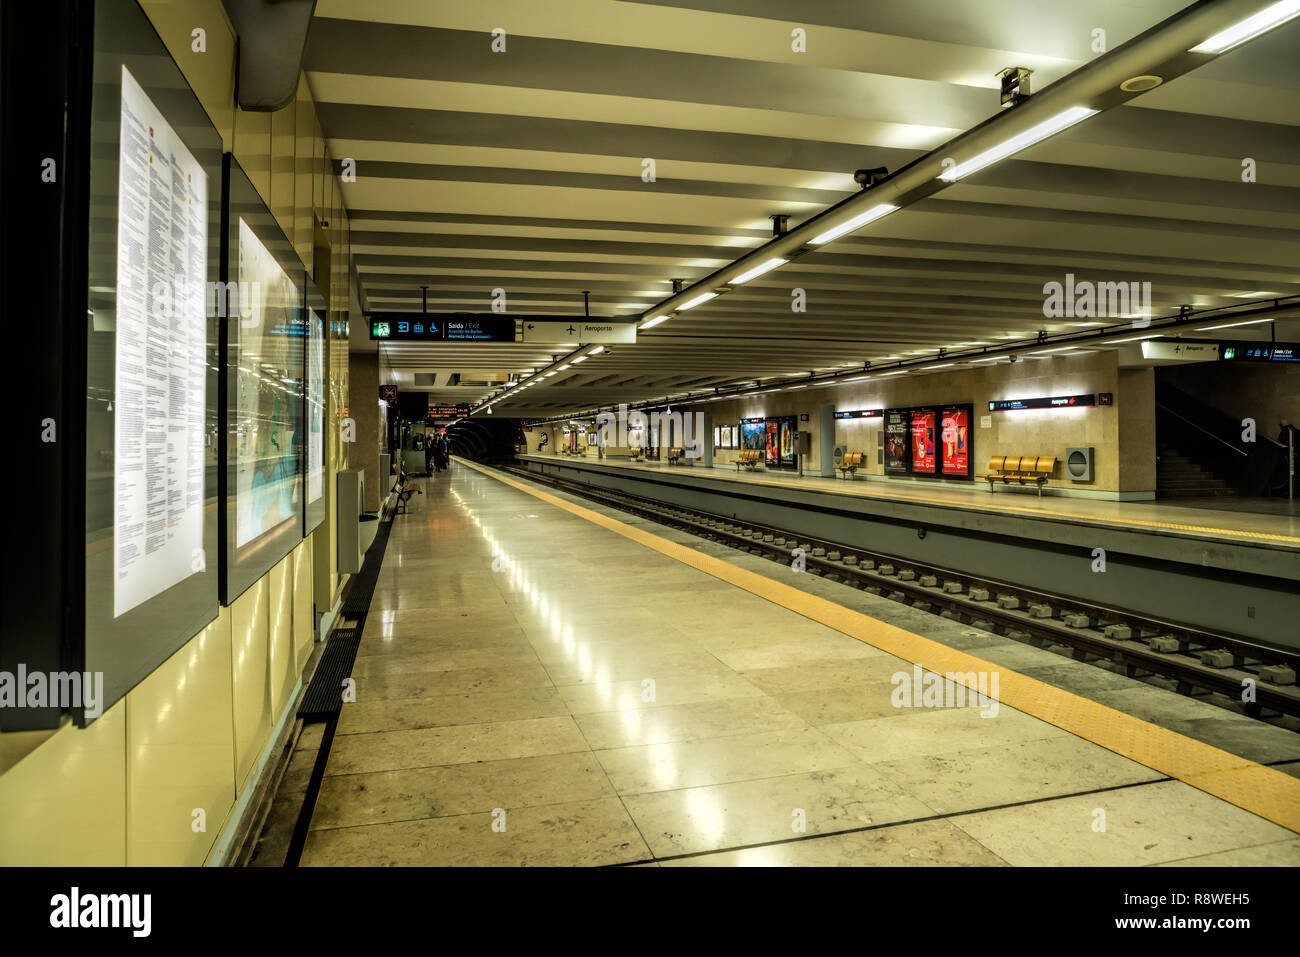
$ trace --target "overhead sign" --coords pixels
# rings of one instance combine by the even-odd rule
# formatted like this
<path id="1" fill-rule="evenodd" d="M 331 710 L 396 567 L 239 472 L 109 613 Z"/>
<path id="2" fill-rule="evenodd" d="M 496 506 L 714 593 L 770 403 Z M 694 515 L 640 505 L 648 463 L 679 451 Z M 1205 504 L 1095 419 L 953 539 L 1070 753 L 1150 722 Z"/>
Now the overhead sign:
<path id="1" fill-rule="evenodd" d="M 398 387 L 394 384 L 384 384 L 379 386 L 379 396 L 380 400 L 395 404 L 398 400 Z"/>
<path id="2" fill-rule="evenodd" d="M 989 411 L 1003 411 L 1033 409 L 1080 407 L 1094 406 L 1096 402 L 1095 394 L 1058 397 L 1046 397 L 990 401 L 988 405 Z"/>
<path id="3" fill-rule="evenodd" d="M 516 342 L 514 318 L 501 315 L 452 313 L 371 313 L 370 318 L 370 337 L 374 340 L 420 342 L 458 342 L 469 341 Z"/>
<path id="4" fill-rule="evenodd" d="M 525 317 L 522 321 L 523 342 L 599 344 L 634 344 L 636 340 L 636 324 L 632 322 L 619 322 L 580 320 L 566 320 L 560 321 L 542 320 Z"/>
<path id="5" fill-rule="evenodd" d="M 1140 343 L 1144 359 L 1184 361 L 1208 361 L 1217 360 L 1219 353 L 1219 344 L 1216 343 L 1146 340 Z"/>
<path id="6" fill-rule="evenodd" d="M 468 416 L 470 408 L 468 404 L 462 404 L 453 406 L 438 406 L 432 405 L 428 406 L 427 417 L 431 419 L 437 418 L 458 417 Z"/>
<path id="7" fill-rule="evenodd" d="M 871 409 L 869 410 L 860 410 L 838 411 L 833 414 L 836 419 L 852 419 L 873 418 L 882 417 L 884 409 Z"/>
<path id="8" fill-rule="evenodd" d="M 1256 342 L 1225 342 L 1220 344 L 1220 356 L 1223 360 L 1281 362 L 1300 362 L 1300 345 L 1288 343 Z"/>

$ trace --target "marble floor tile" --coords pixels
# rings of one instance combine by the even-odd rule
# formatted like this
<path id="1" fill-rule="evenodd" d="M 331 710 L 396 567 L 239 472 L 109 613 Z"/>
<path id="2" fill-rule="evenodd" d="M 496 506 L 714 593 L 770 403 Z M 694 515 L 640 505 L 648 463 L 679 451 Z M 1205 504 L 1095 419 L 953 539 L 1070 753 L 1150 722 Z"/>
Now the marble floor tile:
<path id="1" fill-rule="evenodd" d="M 901 671 L 911 674 L 912 664 L 894 656 L 882 655 L 844 660 L 808 661 L 777 667 L 746 669 L 743 673 L 746 679 L 770 694 L 776 695 L 804 691 L 842 687 L 862 683 L 876 683 L 889 680 L 896 673 Z"/>
<path id="2" fill-rule="evenodd" d="M 348 703 L 343 706 L 337 730 L 339 735 L 422 728 L 462 724 L 478 724 L 535 718 L 568 716 L 570 712 L 557 690 L 549 686 L 464 694 L 435 695 L 426 697 L 366 700 Z"/>
<path id="3" fill-rule="evenodd" d="M 592 713 L 624 711 L 732 698 L 763 696 L 763 692 L 744 678 L 729 671 L 712 674 L 674 674 L 656 678 L 652 687 L 646 685 L 639 679 L 560 686 L 556 689 L 574 716 Z"/>
<path id="4" fill-rule="evenodd" d="M 554 687 L 551 679 L 540 663 L 503 667 L 468 668 L 449 671 L 416 672 L 355 677 L 357 701 L 431 696 L 449 694 L 464 694 L 525 688 Z"/>
<path id="5" fill-rule="evenodd" d="M 1287 840 L 1236 849 L 1195 857 L 1178 859 L 1161 863 L 1160 867 L 1300 867 L 1300 838 L 1293 838 Z"/>
<path id="6" fill-rule="evenodd" d="M 907 759 L 919 754 L 938 755 L 974 749 L 984 749 L 1027 741 L 1055 738 L 1067 735 L 1063 730 L 1001 705 L 995 713 L 976 707 L 944 709 L 908 709 L 906 714 L 822 726 L 820 730 L 868 764 Z"/>
<path id="7" fill-rule="evenodd" d="M 488 648 L 450 649 L 427 653 L 377 655 L 355 658 L 352 671 L 354 678 L 401 674 L 417 672 L 435 672 L 482 668 L 493 669 L 539 663 L 535 652 L 529 645 Z"/>
<path id="8" fill-rule="evenodd" d="M 801 825 L 809 835 L 934 816 L 932 810 L 871 769 L 860 764 L 832 770 L 792 774 L 732 783 L 629 795 L 623 801 L 656 857 L 776 841 L 796 836 L 795 827 Z"/>
<path id="9" fill-rule="evenodd" d="M 570 716 L 499 722 L 336 736 L 326 769 L 326 774 L 345 774 L 491 760 L 588 750 L 585 740 Z"/>
<path id="10" fill-rule="evenodd" d="M 859 763 L 852 754 L 812 728 L 747 734 L 598 751 L 597 756 L 618 793 L 624 795 L 769 777 L 779 774 L 836 769 Z"/>
<path id="11" fill-rule="evenodd" d="M 662 861 L 662 866 L 858 866 L 886 867 L 909 866 L 999 866 L 1005 863 L 948 822 L 939 821 L 900 825 L 840 835 L 828 835 L 775 845 Z"/>
<path id="12" fill-rule="evenodd" d="M 1286 842 L 1295 836 L 1290 831 L 1179 781 L 1168 781 L 952 818 L 953 823 L 1009 863 L 1024 866 L 1143 866 L 1231 851 L 1239 847 Z M 1292 864 L 1300 863 L 1300 852 L 1294 847 L 1290 854 Z"/>
<path id="13" fill-rule="evenodd" d="M 651 708 L 581 715 L 574 717 L 592 749 L 599 750 L 704 738 L 713 738 L 731 734 L 760 732 L 802 728 L 807 725 L 799 716 L 782 707 L 768 696 L 734 698 L 677 705 L 659 705 Z"/>
<path id="14" fill-rule="evenodd" d="M 315 828 L 343 827 L 473 813 L 489 812 L 497 807 L 512 808 L 614 797 L 614 792 L 598 762 L 589 751 L 430 767 L 332 776 L 326 777 L 319 793 L 311 825 Z"/>
<path id="15" fill-rule="evenodd" d="M 492 829 L 501 816 L 490 812 L 363 826 L 310 831 L 301 862 L 303 866 L 589 866 L 615 864 L 649 859 L 649 852 L 619 799 L 607 799 L 504 810 L 504 833 Z"/>

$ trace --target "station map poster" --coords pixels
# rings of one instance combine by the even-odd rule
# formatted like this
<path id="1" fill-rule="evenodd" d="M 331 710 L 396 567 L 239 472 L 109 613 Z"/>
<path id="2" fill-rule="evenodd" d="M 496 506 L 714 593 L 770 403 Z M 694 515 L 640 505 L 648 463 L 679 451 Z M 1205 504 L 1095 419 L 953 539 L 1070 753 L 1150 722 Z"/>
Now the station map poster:
<path id="1" fill-rule="evenodd" d="M 114 457 L 114 617 L 120 616 L 202 569 L 205 486 L 206 353 L 208 332 L 205 308 L 208 265 L 208 175 L 126 68 L 122 67 L 118 195 Z"/>
<path id="2" fill-rule="evenodd" d="M 941 447 L 942 451 L 941 470 L 943 475 L 966 476 L 970 473 L 970 412 L 964 408 L 949 408 L 941 411 Z"/>
<path id="3" fill-rule="evenodd" d="M 302 391 L 301 374 L 303 329 L 298 314 L 299 294 L 292 281 L 243 218 L 238 219 L 238 276 L 240 295 L 238 373 L 236 377 L 236 544 L 241 547 L 298 515 L 301 492 Z"/>
<path id="4" fill-rule="evenodd" d="M 911 413 L 904 410 L 886 410 L 884 418 L 885 426 L 885 452 L 884 471 L 888 474 L 906 474 L 910 472 L 911 461 L 910 457 Z"/>

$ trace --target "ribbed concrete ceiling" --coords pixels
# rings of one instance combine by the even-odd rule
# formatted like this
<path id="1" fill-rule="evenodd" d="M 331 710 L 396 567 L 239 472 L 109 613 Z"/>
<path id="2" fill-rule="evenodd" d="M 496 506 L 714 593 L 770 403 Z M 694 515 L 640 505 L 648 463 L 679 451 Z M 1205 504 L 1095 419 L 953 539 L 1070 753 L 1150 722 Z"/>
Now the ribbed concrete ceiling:
<path id="1" fill-rule="evenodd" d="M 791 227 L 855 191 L 854 168 L 903 165 L 999 112 L 995 73 L 1006 66 L 1029 66 L 1037 90 L 1091 59 L 1095 28 L 1110 50 L 1183 8 L 1177 0 L 978 2 L 974 0 L 682 0 L 678 2 L 415 0 L 318 0 L 305 65 L 332 155 L 356 160 L 357 182 L 343 185 L 366 309 L 417 310 L 426 284 L 431 310 L 488 311 L 493 288 L 504 288 L 510 313 L 581 315 L 584 288 L 594 316 L 634 318 L 671 293 L 670 279 L 696 280 L 771 237 L 770 214 L 789 213 Z M 1082 280 L 1152 282 L 1155 312 L 1239 303 L 1251 293 L 1300 294 L 1300 21 L 1294 21 L 1236 51 L 755 281 L 525 392 L 496 414 L 550 414 L 740 381 L 846 367 L 893 356 L 1070 328 L 1042 317 L 1043 284 L 1073 273 Z M 434 402 L 477 401 L 492 391 L 476 382 L 540 367 L 570 347 L 526 345 L 382 346 L 400 374 L 437 373 Z M 793 287 L 806 289 L 807 312 L 790 311 Z M 1258 182 L 1240 182 L 1245 157 L 1257 161 Z M 807 53 L 791 51 L 791 30 L 806 29 Z M 506 53 L 491 50 L 494 28 L 506 30 Z M 644 158 L 655 160 L 656 182 L 642 181 Z M 367 348 L 365 323 L 356 322 L 354 348 Z"/>

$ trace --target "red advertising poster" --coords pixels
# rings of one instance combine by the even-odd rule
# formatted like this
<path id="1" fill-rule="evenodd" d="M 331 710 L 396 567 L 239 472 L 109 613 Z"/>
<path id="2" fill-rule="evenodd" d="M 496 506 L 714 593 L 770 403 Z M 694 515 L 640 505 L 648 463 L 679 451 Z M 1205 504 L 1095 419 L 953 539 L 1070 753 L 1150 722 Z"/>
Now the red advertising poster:
<path id="1" fill-rule="evenodd" d="M 969 474 L 970 445 L 969 413 L 964 409 L 946 409 L 941 415 L 942 474 L 947 475 L 956 475 L 965 476 Z"/>
<path id="2" fill-rule="evenodd" d="M 934 474 L 936 466 L 936 413 L 930 410 L 912 412 L 912 472 L 922 474 Z"/>

